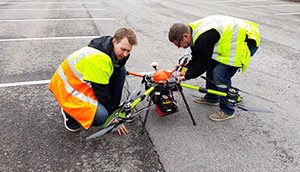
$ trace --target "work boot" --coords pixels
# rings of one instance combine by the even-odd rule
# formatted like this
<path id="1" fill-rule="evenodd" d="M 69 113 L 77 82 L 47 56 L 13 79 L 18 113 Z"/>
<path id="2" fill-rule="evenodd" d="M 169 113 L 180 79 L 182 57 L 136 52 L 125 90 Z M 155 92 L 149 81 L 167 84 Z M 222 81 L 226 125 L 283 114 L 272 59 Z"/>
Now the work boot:
<path id="1" fill-rule="evenodd" d="M 213 106 L 217 106 L 219 103 L 218 102 L 214 103 L 210 102 L 206 99 L 201 97 L 197 98 L 196 99 L 195 97 L 194 102 L 201 104 L 205 104 Z"/>
<path id="2" fill-rule="evenodd" d="M 217 111 L 219 112 L 214 113 L 209 116 L 210 119 L 214 121 L 223 121 L 234 117 L 234 115 L 229 115 L 221 111 Z"/>
<path id="3" fill-rule="evenodd" d="M 63 109 L 61 107 L 61 112 L 63 116 L 65 128 L 70 131 L 72 132 L 76 132 L 80 130 L 80 126 L 79 122 L 74 119 L 65 113 Z"/>

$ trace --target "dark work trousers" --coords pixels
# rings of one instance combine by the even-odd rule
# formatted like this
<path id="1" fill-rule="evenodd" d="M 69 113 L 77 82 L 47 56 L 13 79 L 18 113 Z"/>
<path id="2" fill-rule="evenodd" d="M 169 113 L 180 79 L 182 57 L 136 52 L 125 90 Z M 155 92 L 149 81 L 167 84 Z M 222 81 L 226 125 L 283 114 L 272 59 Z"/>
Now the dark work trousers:
<path id="1" fill-rule="evenodd" d="M 207 78 L 220 82 L 227 85 L 231 86 L 231 79 L 235 74 L 239 68 L 231 66 L 225 65 L 214 60 L 213 59 L 211 64 L 208 68 L 206 74 Z M 203 97 L 208 101 L 213 103 L 220 102 L 219 106 L 221 111 L 229 115 L 232 115 L 235 111 L 234 106 L 228 105 L 227 102 L 226 97 L 220 96 L 213 94 L 207 94 Z M 216 86 L 216 85 L 209 82 L 206 82 L 206 88 L 209 89 L 215 90 L 227 93 L 228 92 L 229 88 L 221 88 Z M 252 57 L 256 52 L 257 50 L 256 44 L 248 44 L 249 49 Z"/>
<path id="2" fill-rule="evenodd" d="M 214 60 L 212 60 L 212 61 L 206 72 L 206 75 L 208 79 L 214 80 L 218 82 L 223 83 L 227 85 L 231 85 L 231 79 L 237 71 L 240 68 L 226 65 L 225 65 Z M 227 103 L 226 97 L 207 93 L 204 97 L 204 98 L 213 103 L 220 102 L 219 106 L 221 111 L 229 115 L 232 115 L 235 111 L 234 106 L 232 106 L 228 104 Z M 206 84 L 206 88 L 218 91 L 227 93 L 229 89 L 227 88 L 221 88 L 212 83 L 207 81 Z"/>

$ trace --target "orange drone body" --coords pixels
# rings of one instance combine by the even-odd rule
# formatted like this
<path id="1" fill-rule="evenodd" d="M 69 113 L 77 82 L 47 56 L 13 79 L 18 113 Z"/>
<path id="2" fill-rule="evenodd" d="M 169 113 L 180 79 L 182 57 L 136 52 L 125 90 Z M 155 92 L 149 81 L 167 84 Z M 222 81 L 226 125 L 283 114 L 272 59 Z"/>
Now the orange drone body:
<path id="1" fill-rule="evenodd" d="M 154 74 L 152 78 L 153 80 L 154 81 L 158 83 L 166 83 L 167 79 L 171 78 L 171 74 L 166 70 L 162 69 L 158 69 Z"/>

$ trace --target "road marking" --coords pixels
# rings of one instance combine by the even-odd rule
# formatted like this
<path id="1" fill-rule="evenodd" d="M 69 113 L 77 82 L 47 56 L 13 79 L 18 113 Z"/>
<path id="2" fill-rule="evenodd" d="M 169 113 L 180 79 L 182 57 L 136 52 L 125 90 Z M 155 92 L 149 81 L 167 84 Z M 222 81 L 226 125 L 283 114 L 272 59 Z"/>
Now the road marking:
<path id="1" fill-rule="evenodd" d="M 109 21 L 116 20 L 116 18 L 66 18 L 64 19 L 26 19 L 10 20 L 0 20 L 0 22 L 39 22 L 56 21 L 90 21 L 88 20 L 95 21 Z"/>
<path id="2" fill-rule="evenodd" d="M 12 2 L 8 1 L 3 1 L 5 2 L 1 2 L 0 4 L 8 4 L 6 3 L 12 4 L 23 3 L 21 4 L 26 3 L 56 3 L 71 4 L 77 3 L 82 4 L 99 4 L 96 2 L 56 2 L 58 1 L 54 2 L 56 1 L 50 2 L 37 2 L 31 1 L 33 2 L 25 1 L 16 1 Z"/>
<path id="3" fill-rule="evenodd" d="M 214 3 L 231 3 L 246 2 L 268 2 L 273 0 L 250 0 L 246 1 L 234 0 L 222 1 L 216 0 L 218 1 L 211 1 Z"/>
<path id="4" fill-rule="evenodd" d="M 293 7 L 300 6 L 300 4 L 274 4 L 272 5 L 273 4 L 267 6 L 273 6 L 284 7 L 282 6 Z"/>
<path id="5" fill-rule="evenodd" d="M 67 8 L 51 9 L 34 9 L 36 8 L 28 9 L 2 9 L 4 8 L 0 9 L 0 11 L 23 11 L 30 10 L 34 11 L 32 10 L 39 11 L 43 11 L 41 10 L 49 11 L 53 10 L 51 11 L 61 11 L 76 10 L 92 10 L 96 11 L 95 10 L 99 11 L 103 11 L 106 9 L 97 9 L 81 8 Z"/>
<path id="6" fill-rule="evenodd" d="M 278 16 L 289 15 L 295 15 L 300 14 L 300 12 L 293 12 L 291 13 L 280 13 L 274 14 Z"/>
<path id="7" fill-rule="evenodd" d="M 255 2 L 269 2 L 273 0 L 253 0 L 243 1 L 237 0 L 233 0 L 231 1 L 211 1 L 214 3 L 237 3 L 246 2 L 250 3 Z"/>
<path id="8" fill-rule="evenodd" d="M 29 81 L 23 82 L 7 83 L 0 83 L 0 88 L 8 87 L 21 86 L 30 85 L 34 85 L 49 84 L 51 80 L 41 80 L 37 81 Z M 153 72 L 144 72 L 146 73 L 141 72 L 136 74 L 147 75 L 155 73 Z M 128 76 L 127 77 L 131 78 L 129 76 L 132 76 L 130 75 Z"/>
<path id="9" fill-rule="evenodd" d="M 32 81 L 24 82 L 8 83 L 0 84 L 0 88 L 9 87 L 19 86 L 32 85 L 48 84 L 49 84 L 51 80 L 42 80 L 38 81 Z"/>
<path id="10" fill-rule="evenodd" d="M 271 5 L 256 5 L 250 6 L 252 5 L 246 6 L 238 6 L 241 8 L 252 8 L 267 7 L 293 7 L 300 6 L 300 4 L 275 4 Z"/>
<path id="11" fill-rule="evenodd" d="M 99 37 L 101 35 L 97 35 L 93 36 L 85 36 L 69 37 L 53 37 L 37 38 L 24 38 L 8 39 L 0 39 L 0 42 L 6 42 L 21 41 L 35 41 L 50 40 L 59 40 L 74 39 L 87 39 Z"/>

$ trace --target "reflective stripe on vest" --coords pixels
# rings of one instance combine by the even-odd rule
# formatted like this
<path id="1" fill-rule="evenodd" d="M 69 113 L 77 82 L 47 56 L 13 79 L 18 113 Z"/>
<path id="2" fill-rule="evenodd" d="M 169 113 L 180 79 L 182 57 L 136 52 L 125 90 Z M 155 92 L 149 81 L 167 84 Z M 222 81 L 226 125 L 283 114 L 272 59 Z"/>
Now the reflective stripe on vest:
<path id="1" fill-rule="evenodd" d="M 91 104 L 97 106 L 99 101 L 95 100 L 95 97 L 91 96 L 93 94 L 82 93 L 78 91 L 74 88 L 68 83 L 67 78 L 63 71 L 61 65 L 58 69 L 58 74 L 61 79 L 65 84 L 65 89 L 68 93 L 69 94 L 75 97 L 84 102 L 87 102 Z M 87 87 L 84 89 L 87 89 L 91 91 L 91 86 L 86 83 L 83 87 L 80 88 Z M 80 91 L 83 90 L 82 88 Z M 73 84 L 75 83 L 73 82 L 72 82 Z"/>
<path id="2" fill-rule="evenodd" d="M 79 56 L 74 59 L 71 58 L 73 58 L 73 54 L 68 57 L 68 63 L 70 68 L 74 74 L 82 83 L 86 83 L 87 85 L 91 87 L 91 83 L 89 82 L 84 81 L 83 79 L 83 75 L 76 70 L 75 67 L 76 64 L 85 57 L 91 54 L 100 52 L 99 50 L 92 48 L 89 47 L 85 47 L 80 50 L 84 50 L 83 51 Z"/>
<path id="3" fill-rule="evenodd" d="M 259 45 L 259 36 L 258 29 L 256 24 L 248 21 L 231 17 L 221 16 L 210 16 L 196 21 L 189 24 L 193 31 L 192 35 L 193 47 L 195 42 L 200 35 L 205 32 L 211 29 L 216 29 L 220 34 L 220 39 L 216 45 L 215 45 L 212 57 L 214 59 L 221 63 L 231 66 L 239 67 L 243 67 L 243 72 L 245 71 L 248 65 L 250 58 L 250 52 L 246 42 L 245 43 L 246 35 L 250 34 L 249 30 L 255 30 L 255 35 L 258 39 L 255 39 Z M 252 23 L 253 25 L 248 24 Z"/>
<path id="4" fill-rule="evenodd" d="M 50 83 L 49 88 L 62 108 L 70 115 L 80 123 L 85 129 L 89 129 L 93 122 L 96 111 L 98 105 L 98 101 L 95 96 L 91 86 L 90 82 L 83 80 L 83 75 L 76 70 L 75 66 L 79 61 L 88 56 L 92 54 L 99 53 L 103 53 L 102 52 L 93 48 L 85 47 L 75 52 L 66 59 L 60 66 L 56 71 Z"/>

